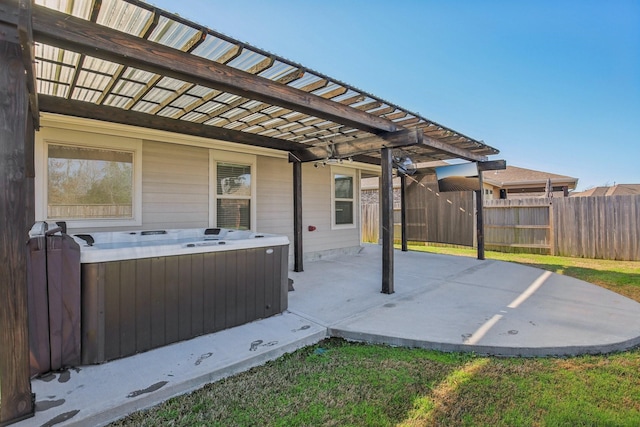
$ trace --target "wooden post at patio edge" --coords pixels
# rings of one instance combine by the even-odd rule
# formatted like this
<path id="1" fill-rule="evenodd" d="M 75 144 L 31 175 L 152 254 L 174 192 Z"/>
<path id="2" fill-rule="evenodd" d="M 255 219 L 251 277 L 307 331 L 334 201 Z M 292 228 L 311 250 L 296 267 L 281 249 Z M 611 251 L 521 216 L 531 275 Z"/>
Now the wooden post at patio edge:
<path id="1" fill-rule="evenodd" d="M 483 174 L 482 169 L 478 171 L 479 186 L 480 190 L 476 191 L 476 204 L 477 236 L 477 260 L 485 260 L 484 230 L 483 211 L 483 195 L 484 191 L 483 184 Z"/>
<path id="2" fill-rule="evenodd" d="M 299 161 L 293 161 L 293 200 L 294 222 L 294 272 L 301 272 L 304 270 L 303 265 L 303 250 L 302 213 L 302 163 Z"/>
<path id="3" fill-rule="evenodd" d="M 28 114 L 28 98 L 26 76 L 20 44 L 7 41 L 7 33 L 0 37 L 0 261 L 0 364 L 0 425 L 6 425 L 34 415 L 34 405 L 29 376 L 29 354 L 26 263 L 27 217 L 27 198 L 28 188 L 26 168 L 29 163 L 25 151 L 25 142 L 33 139 L 26 137 Z"/>
<path id="4" fill-rule="evenodd" d="M 380 190 L 382 241 L 382 293 L 389 294 L 394 293 L 394 246 L 393 214 L 392 153 L 392 148 L 381 148 L 381 186 Z"/>

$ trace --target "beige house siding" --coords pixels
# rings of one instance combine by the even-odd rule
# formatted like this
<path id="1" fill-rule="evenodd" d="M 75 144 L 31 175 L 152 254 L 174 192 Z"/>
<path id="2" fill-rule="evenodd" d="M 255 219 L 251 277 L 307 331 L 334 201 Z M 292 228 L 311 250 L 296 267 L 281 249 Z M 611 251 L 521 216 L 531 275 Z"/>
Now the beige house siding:
<path id="1" fill-rule="evenodd" d="M 150 141 L 144 140 L 143 144 L 142 161 L 142 216 L 144 229 L 167 228 L 199 228 L 208 226 L 209 210 L 209 150 L 205 148 Z"/>

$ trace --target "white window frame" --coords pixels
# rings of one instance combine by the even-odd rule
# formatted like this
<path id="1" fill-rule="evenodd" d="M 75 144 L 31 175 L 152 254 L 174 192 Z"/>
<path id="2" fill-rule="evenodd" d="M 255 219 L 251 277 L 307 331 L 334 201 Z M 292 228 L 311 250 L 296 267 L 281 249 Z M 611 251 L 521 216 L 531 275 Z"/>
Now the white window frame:
<path id="1" fill-rule="evenodd" d="M 36 173 L 35 182 L 35 221 L 65 221 L 68 228 L 92 228 L 142 226 L 142 140 L 94 133 L 74 131 L 52 128 L 36 133 L 35 160 L 42 174 Z M 50 145 L 61 145 L 108 150 L 132 152 L 133 158 L 132 218 L 74 219 L 57 218 L 53 219 L 48 218 L 48 147 Z"/>
<path id="2" fill-rule="evenodd" d="M 209 227 L 217 227 L 217 202 L 218 198 L 217 189 L 217 163 L 228 163 L 246 166 L 250 166 L 251 170 L 250 197 L 250 229 L 256 232 L 257 200 L 257 184 L 257 157 L 254 155 L 223 151 L 211 149 L 209 153 Z M 240 196 L 239 199 L 247 199 L 247 196 Z M 226 196 L 227 199 L 232 197 Z"/>
<path id="3" fill-rule="evenodd" d="M 359 171 L 354 169 L 331 166 L 331 228 L 332 230 L 353 229 L 357 227 L 359 215 L 359 205 L 358 201 L 359 187 L 358 183 L 359 181 Z M 353 195 L 351 199 L 335 198 L 335 179 L 336 175 L 344 175 L 351 176 L 353 181 Z M 353 220 L 351 224 L 336 224 L 336 201 L 351 201 L 353 204 Z"/>

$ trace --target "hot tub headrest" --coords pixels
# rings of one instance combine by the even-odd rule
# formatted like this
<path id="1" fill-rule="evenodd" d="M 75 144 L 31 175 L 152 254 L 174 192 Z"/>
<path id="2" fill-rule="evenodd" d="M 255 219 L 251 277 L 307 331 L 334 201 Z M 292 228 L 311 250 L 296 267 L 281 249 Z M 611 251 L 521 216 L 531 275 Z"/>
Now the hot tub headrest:
<path id="1" fill-rule="evenodd" d="M 93 246 L 93 245 L 95 242 L 94 238 L 89 234 L 75 234 L 74 237 L 76 237 L 85 241 L 88 246 Z"/>

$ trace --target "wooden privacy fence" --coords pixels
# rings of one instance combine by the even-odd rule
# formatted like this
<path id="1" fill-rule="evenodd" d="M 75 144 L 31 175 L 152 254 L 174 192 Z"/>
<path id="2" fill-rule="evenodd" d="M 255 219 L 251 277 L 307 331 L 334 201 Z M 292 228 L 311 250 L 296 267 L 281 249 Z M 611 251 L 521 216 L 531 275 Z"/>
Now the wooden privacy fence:
<path id="1" fill-rule="evenodd" d="M 619 260 L 640 260 L 640 195 L 634 196 L 612 196 L 509 200 L 489 200 L 485 202 L 485 244 L 488 249 L 508 251 L 515 250 L 553 254 L 563 256 Z"/>
<path id="2" fill-rule="evenodd" d="M 407 212 L 407 241 L 432 242 L 469 246 L 474 246 L 475 229 L 474 200 L 473 193 L 467 192 L 435 193 L 428 192 L 423 199 L 414 203 L 408 203 Z M 367 242 L 377 243 L 379 238 L 379 204 L 375 203 L 361 204 L 362 232 L 362 241 Z M 394 221 L 395 225 L 394 240 L 400 240 L 400 204 L 394 204 Z"/>
<path id="3" fill-rule="evenodd" d="M 530 199 L 508 199 L 504 200 L 498 199 L 484 200 L 484 227 L 485 249 L 494 250 L 505 252 L 521 252 L 554 254 L 554 231 L 551 199 L 543 198 L 532 198 Z"/>
<path id="4" fill-rule="evenodd" d="M 475 234 L 475 211 L 474 194 L 470 192 L 450 192 L 442 193 L 426 190 L 421 195 L 421 200 L 408 199 L 407 204 L 407 240 L 441 243 L 468 246 L 473 246 Z"/>
<path id="5" fill-rule="evenodd" d="M 640 261 L 640 195 L 626 196 L 578 197 L 553 199 L 553 212 L 555 236 L 555 251 L 556 255 L 619 260 L 633 260 Z"/>
<path id="6" fill-rule="evenodd" d="M 380 238 L 379 231 L 379 219 L 380 209 L 378 203 L 361 204 L 361 218 L 362 241 L 372 243 L 378 243 Z M 400 204 L 394 204 L 394 224 L 400 224 Z M 400 238 L 399 226 L 395 226 L 395 238 L 396 240 Z"/>
<path id="7" fill-rule="evenodd" d="M 485 248 L 506 252 L 522 252 L 552 254 L 564 256 L 619 260 L 631 260 L 640 261 L 640 195 L 630 196 L 618 196 L 484 200 Z M 420 200 L 408 203 L 407 218 L 408 240 L 473 246 L 474 228 L 475 219 L 472 193 L 459 193 L 441 193 L 438 197 L 428 196 Z M 363 241 L 378 242 L 378 204 L 362 205 Z M 398 230 L 395 238 L 400 238 Z"/>

